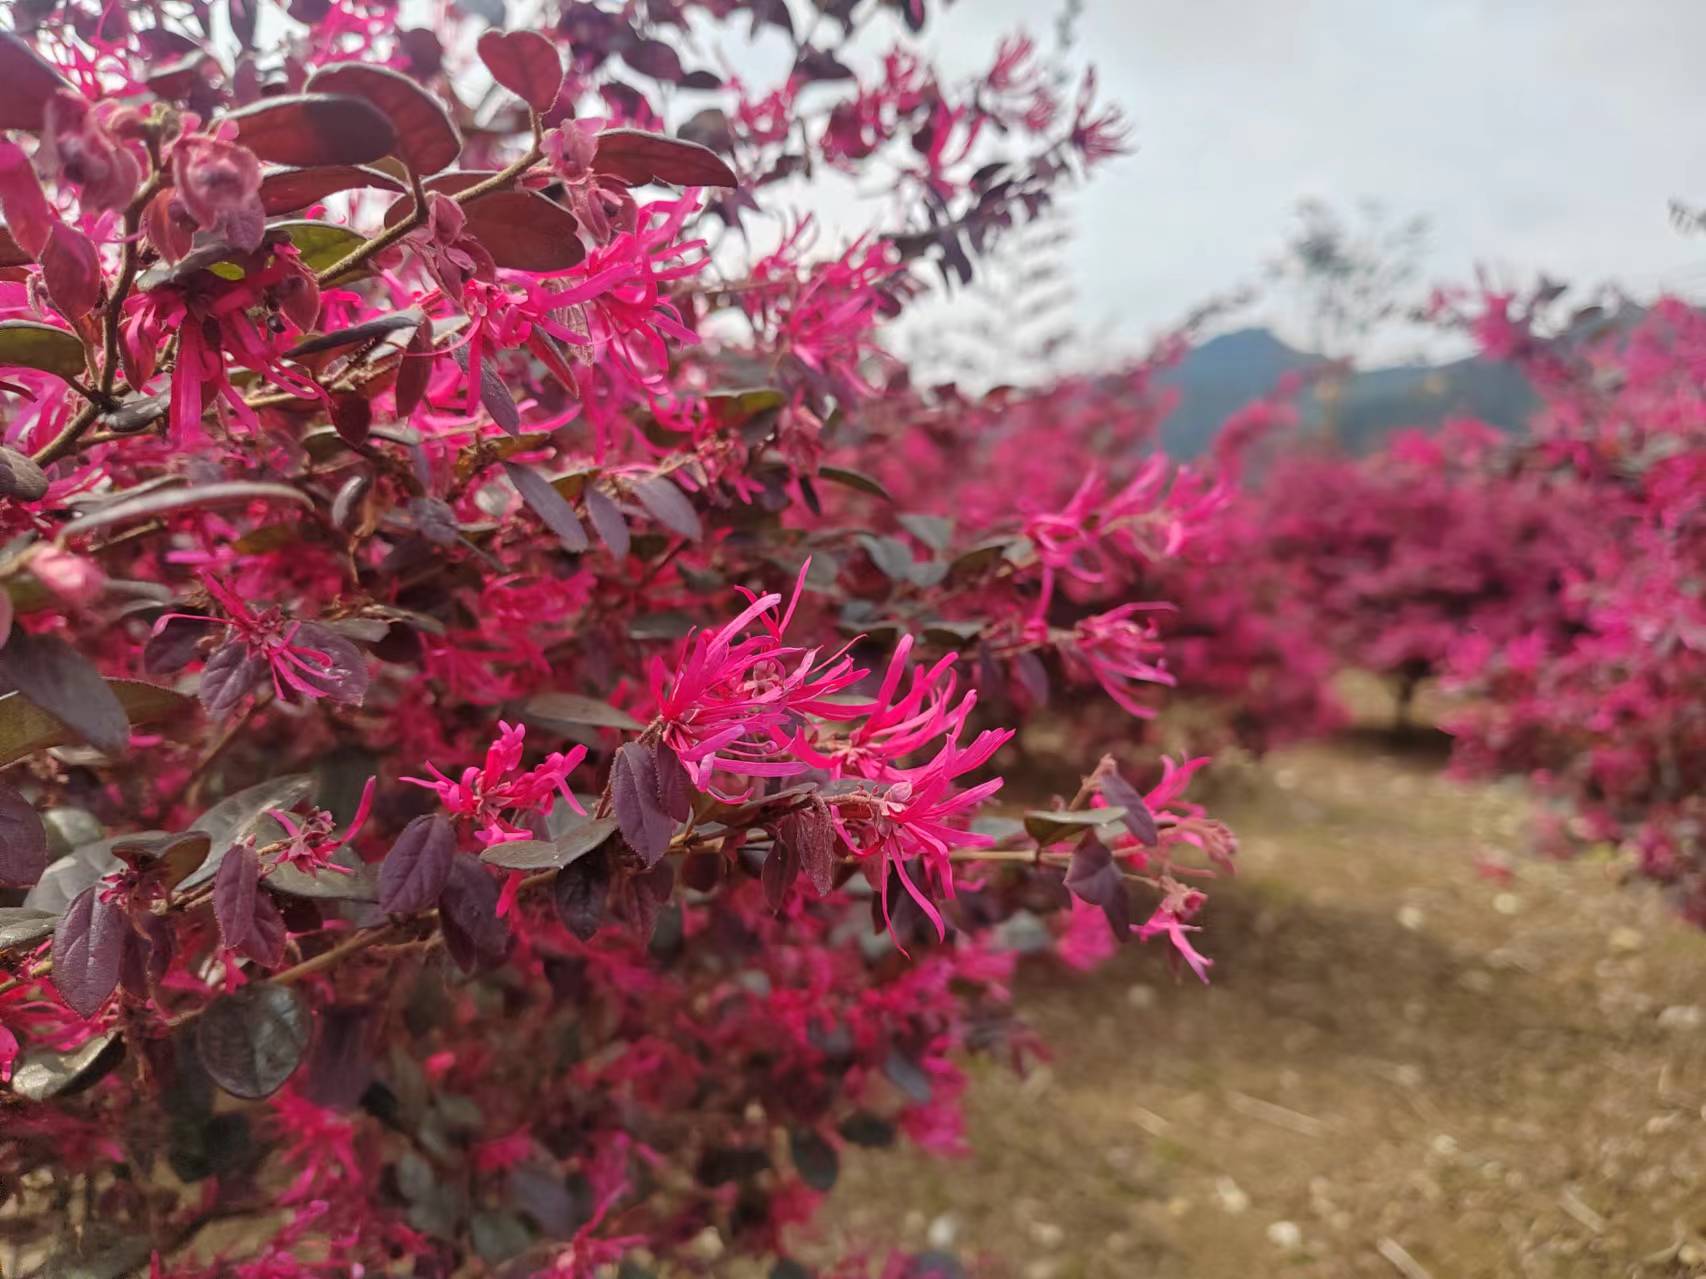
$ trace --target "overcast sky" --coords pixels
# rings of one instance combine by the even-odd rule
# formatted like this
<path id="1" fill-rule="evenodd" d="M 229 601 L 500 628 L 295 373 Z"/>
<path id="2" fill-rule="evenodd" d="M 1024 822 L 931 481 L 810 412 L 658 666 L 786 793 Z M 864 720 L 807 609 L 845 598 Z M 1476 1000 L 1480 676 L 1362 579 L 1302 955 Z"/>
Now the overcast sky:
<path id="1" fill-rule="evenodd" d="M 1668 222 L 1670 199 L 1706 201 L 1706 0 L 1085 0 L 1078 49 L 1098 64 L 1108 97 L 1124 105 L 1135 127 L 1136 154 L 1114 163 L 1070 202 L 1077 237 L 1070 260 L 1083 318 L 1110 355 L 1132 349 L 1204 298 L 1254 277 L 1279 248 L 1301 198 L 1315 196 L 1343 209 L 1376 198 L 1396 217 L 1424 215 L 1433 226 L 1424 271 L 1430 282 L 1467 282 L 1478 265 L 1518 282 L 1542 270 L 1582 284 L 1615 279 L 1640 295 L 1664 287 L 1706 296 L 1706 237 L 1681 237 Z M 1052 36 L 1053 0 L 961 0 L 933 22 L 929 43 L 948 67 L 981 66 L 998 35 L 1027 24 L 1039 38 Z M 1297 309 L 1274 302 L 1260 315 L 1300 342 L 1308 332 Z M 1375 358 L 1402 354 L 1394 342 Z"/>

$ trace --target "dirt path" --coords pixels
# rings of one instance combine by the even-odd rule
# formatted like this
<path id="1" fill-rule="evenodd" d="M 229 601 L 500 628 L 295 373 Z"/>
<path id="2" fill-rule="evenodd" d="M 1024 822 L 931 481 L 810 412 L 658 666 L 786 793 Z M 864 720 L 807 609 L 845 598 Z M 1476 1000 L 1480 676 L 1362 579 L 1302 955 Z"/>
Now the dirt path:
<path id="1" fill-rule="evenodd" d="M 1706 937 L 1676 923 L 1650 893 L 1617 887 L 1605 862 L 1545 863 L 1525 854 L 1521 789 L 1457 785 L 1439 776 L 1439 759 L 1397 754 L 1370 737 L 1288 750 L 1251 769 L 1215 806 L 1243 836 L 1243 873 L 1214 894 L 1203 943 L 1216 960 L 1213 987 L 1177 984 L 1150 951 L 1132 948 L 1091 980 L 1030 976 L 1020 1000 L 1058 1056 L 1027 1080 L 979 1065 L 969 1113 L 973 1158 L 944 1164 L 912 1153 L 852 1157 L 830 1206 L 829 1246 L 947 1245 L 1014 1279 L 1257 1279 L 1263 1275 L 1400 1277 L 1706 1275 Z M 1510 867 L 1508 883 L 1477 870 L 1477 857 Z"/>

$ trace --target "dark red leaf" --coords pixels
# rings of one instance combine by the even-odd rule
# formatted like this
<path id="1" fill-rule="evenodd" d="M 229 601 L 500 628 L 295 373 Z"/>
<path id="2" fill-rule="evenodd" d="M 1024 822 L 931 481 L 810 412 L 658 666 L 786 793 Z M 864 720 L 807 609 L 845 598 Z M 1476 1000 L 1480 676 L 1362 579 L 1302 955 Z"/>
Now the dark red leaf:
<path id="1" fill-rule="evenodd" d="M 299 211 L 342 191 L 370 188 L 393 192 L 404 192 L 404 185 L 378 169 L 357 165 L 344 164 L 313 167 L 274 168 L 263 173 L 260 194 L 267 216 L 274 217 Z"/>
<path id="2" fill-rule="evenodd" d="M 562 868 L 553 879 L 553 901 L 559 921 L 584 942 L 595 935 L 603 920 L 611 879 L 609 852 L 607 846 L 595 850 Z"/>
<path id="3" fill-rule="evenodd" d="M 237 124 L 237 140 L 265 162 L 296 167 L 366 164 L 390 154 L 399 146 L 396 131 L 385 114 L 360 96 L 326 92 L 266 98 L 222 117 Z"/>
<path id="4" fill-rule="evenodd" d="M 595 485 L 589 483 L 584 490 L 584 498 L 589 518 L 597 534 L 614 556 L 619 560 L 625 559 L 629 553 L 631 544 L 630 533 L 625 519 L 614 501 Z"/>
<path id="5" fill-rule="evenodd" d="M 123 706 L 110 686 L 86 660 L 61 639 L 53 636 L 34 636 L 15 626 L 0 654 L 0 671 L 25 699 L 57 719 L 81 738 L 110 755 L 121 755 L 129 744 L 129 721 Z"/>
<path id="6" fill-rule="evenodd" d="M 100 1009 L 117 985 L 129 926 L 122 903 L 102 901 L 103 884 L 96 881 L 73 898 L 55 930 L 51 950 L 53 983 L 69 1006 L 83 1017 L 91 1017 Z"/>
<path id="7" fill-rule="evenodd" d="M 777 838 L 794 850 L 799 865 L 820 895 L 826 895 L 832 890 L 837 866 L 835 851 L 836 833 L 828 809 L 819 799 L 809 805 L 787 815 L 778 823 Z"/>
<path id="8" fill-rule="evenodd" d="M 667 851 L 678 823 L 662 807 L 658 798 L 658 785 L 655 757 L 647 745 L 631 741 L 619 749 L 612 764 L 611 783 L 613 805 L 622 836 L 648 866 L 655 864 Z"/>
<path id="9" fill-rule="evenodd" d="M 229 850 L 221 860 L 214 878 L 213 895 L 213 910 L 224 946 L 233 949 L 244 949 L 255 934 L 257 901 L 259 897 L 260 870 L 259 859 L 254 848 L 240 845 Z"/>
<path id="10" fill-rule="evenodd" d="M 34 884 L 49 863 L 46 831 L 38 813 L 20 793 L 8 783 L 0 780 L 0 884 L 27 887 Z"/>
<path id="11" fill-rule="evenodd" d="M 240 639 L 232 639 L 217 647 L 208 658 L 199 678 L 198 697 L 211 715 L 224 715 L 234 709 L 251 690 L 265 678 L 268 668 L 266 660 L 252 652 L 246 642 Z"/>
<path id="12" fill-rule="evenodd" d="M 480 400 L 496 424 L 511 436 L 520 434 L 521 419 L 514 399 L 490 360 L 483 360 L 480 369 Z M 466 345 L 457 345 L 453 350 L 454 357 L 466 376 L 469 370 L 469 360 Z"/>
<path id="13" fill-rule="evenodd" d="M 766 899 L 772 911 L 780 911 L 787 900 L 788 893 L 799 873 L 800 863 L 795 847 L 777 839 L 766 856 L 762 867 L 761 880 Z"/>
<path id="14" fill-rule="evenodd" d="M 99 256 L 92 241 L 80 231 L 62 222 L 55 221 L 41 255 L 43 281 L 55 306 L 64 317 L 74 322 L 93 311 L 99 300 L 102 278 Z"/>
<path id="15" fill-rule="evenodd" d="M 558 538 L 566 549 L 577 554 L 587 551 L 590 545 L 585 532 L 569 503 L 557 491 L 553 485 L 529 467 L 505 461 L 502 468 L 527 505 Z"/>
<path id="16" fill-rule="evenodd" d="M 1159 832 L 1155 819 L 1142 794 L 1117 773 L 1109 771 L 1099 779 L 1098 787 L 1101 795 L 1109 804 L 1124 809 L 1122 820 L 1132 834 L 1147 846 L 1154 847 L 1159 844 Z"/>
<path id="17" fill-rule="evenodd" d="M 263 966 L 276 967 L 283 959 L 288 927 L 283 916 L 272 897 L 264 892 L 257 897 L 253 928 L 250 936 L 240 948 L 243 953 Z"/>
<path id="18" fill-rule="evenodd" d="M 455 963 L 465 973 L 497 965 L 507 957 L 511 941 L 508 923 L 495 914 L 500 894 L 498 884 L 475 857 L 458 854 L 451 863 L 448 879 L 439 900 L 439 916 L 447 947 Z"/>
<path id="19" fill-rule="evenodd" d="M 0 268 L 24 266 L 32 262 L 34 257 L 22 247 L 7 227 L 0 225 Z"/>
<path id="20" fill-rule="evenodd" d="M 453 163 L 461 151 L 462 140 L 442 102 L 403 74 L 389 68 L 365 63 L 343 62 L 320 67 L 304 85 L 308 92 L 342 94 L 366 100 L 388 117 L 396 133 L 395 153 L 418 175 L 433 174 Z"/>
<path id="21" fill-rule="evenodd" d="M 311 1034 L 311 1018 L 306 1006 L 291 988 L 257 981 L 211 1002 L 196 1022 L 195 1040 L 200 1060 L 214 1082 L 233 1096 L 253 1101 L 270 1095 L 283 1085 L 303 1059 Z"/>
<path id="22" fill-rule="evenodd" d="M 321 1010 L 318 1020 L 317 1034 L 299 1089 L 302 1095 L 317 1105 L 336 1110 L 350 1110 L 358 1103 L 373 1078 L 373 1059 L 367 1045 L 367 1032 L 372 1019 L 372 1008 L 359 1004 L 335 1004 Z"/>
<path id="23" fill-rule="evenodd" d="M 365 443 L 372 426 L 372 405 L 360 392 L 349 391 L 335 394 L 332 399 L 331 414 L 333 425 L 339 436 L 354 447 Z"/>
<path id="24" fill-rule="evenodd" d="M 194 658 L 200 641 L 214 621 L 210 618 L 204 620 L 185 617 L 173 617 L 157 632 L 150 635 L 143 648 L 143 666 L 146 673 L 159 675 L 177 673 Z"/>
<path id="25" fill-rule="evenodd" d="M 677 821 L 685 822 L 692 814 L 693 808 L 692 799 L 696 789 L 686 767 L 672 748 L 661 741 L 653 747 L 658 798 L 661 808 Z"/>
<path id="26" fill-rule="evenodd" d="M 38 131 L 43 127 L 46 104 L 58 89 L 71 89 L 69 82 L 22 39 L 10 32 L 0 31 L 0 128 Z"/>
<path id="27" fill-rule="evenodd" d="M 379 906 L 389 914 L 411 914 L 431 908 L 443 893 L 455 852 L 455 834 L 448 821 L 440 814 L 429 814 L 415 818 L 402 831 L 381 864 L 379 882 Z"/>
<path id="28" fill-rule="evenodd" d="M 368 687 L 369 677 L 365 656 L 353 642 L 320 623 L 306 622 L 299 625 L 291 637 L 292 646 L 312 655 L 316 669 L 297 668 L 297 675 L 333 700 L 348 705 L 361 705 Z"/>
<path id="29" fill-rule="evenodd" d="M 681 490 L 665 476 L 648 476 L 632 481 L 631 488 L 636 499 L 656 520 L 672 531 L 691 540 L 698 540 L 704 532 L 698 514 Z"/>
<path id="30" fill-rule="evenodd" d="M 632 186 L 661 181 L 680 186 L 709 186 L 732 187 L 738 184 L 735 174 L 724 160 L 706 147 L 681 139 L 634 129 L 623 128 L 604 131 L 598 135 L 593 171 L 614 177 Z"/>
<path id="31" fill-rule="evenodd" d="M 620 56 L 631 67 L 642 74 L 658 80 L 673 83 L 680 80 L 683 74 L 683 68 L 679 56 L 671 45 L 661 40 L 640 38 L 627 40 L 619 50 Z"/>
<path id="32" fill-rule="evenodd" d="M 563 68 L 556 46 L 546 37 L 531 31 L 504 32 L 489 30 L 480 37 L 477 46 L 478 55 L 496 82 L 523 100 L 536 112 L 544 112 L 556 103 L 563 80 Z"/>
<path id="33" fill-rule="evenodd" d="M 427 325 L 421 325 L 414 333 L 399 363 L 395 389 L 396 412 L 399 419 L 407 420 L 419 404 L 429 385 L 434 357 L 431 334 Z"/>
<path id="34" fill-rule="evenodd" d="M 667 861 L 662 861 L 644 872 L 630 876 L 621 882 L 618 889 L 618 901 L 622 917 L 632 926 L 643 941 L 650 941 L 656 928 L 661 908 L 668 902 L 673 890 L 674 878 L 673 866 Z"/>
<path id="35" fill-rule="evenodd" d="M 1108 848 L 1093 835 L 1089 833 L 1076 845 L 1065 878 L 1065 885 L 1076 896 L 1087 903 L 1102 909 L 1117 940 L 1124 942 L 1130 937 L 1129 899 L 1121 870 Z"/>
<path id="36" fill-rule="evenodd" d="M 498 267 L 543 274 L 565 271 L 579 264 L 586 257 L 574 215 L 565 207 L 534 191 L 512 189 L 494 192 L 478 198 L 465 205 L 466 231 L 482 242 Z"/>

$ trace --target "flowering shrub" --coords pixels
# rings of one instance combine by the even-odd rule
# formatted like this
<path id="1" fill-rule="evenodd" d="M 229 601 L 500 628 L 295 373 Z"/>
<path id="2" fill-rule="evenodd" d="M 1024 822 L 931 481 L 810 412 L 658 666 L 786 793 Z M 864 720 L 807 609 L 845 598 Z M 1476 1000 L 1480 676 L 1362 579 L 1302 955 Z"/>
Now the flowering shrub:
<path id="1" fill-rule="evenodd" d="M 1469 636 L 1452 653 L 1452 675 L 1470 699 L 1449 726 L 1457 736 L 1456 761 L 1466 771 L 1525 771 L 1562 807 L 1547 829 L 1554 847 L 1601 840 L 1624 844 L 1642 872 L 1670 886 L 1688 918 L 1706 925 L 1706 601 L 1700 584 L 1706 579 L 1706 318 L 1678 300 L 1662 300 L 1629 331 L 1544 338 L 1555 296 L 1549 291 L 1524 300 L 1495 296 L 1466 316 L 1488 350 L 1522 362 L 1545 398 L 1515 483 L 1538 488 L 1556 508 L 1573 511 L 1587 541 L 1573 555 L 1552 619 L 1502 636 Z"/>
<path id="2" fill-rule="evenodd" d="M 1445 673 L 1459 647 L 1467 643 L 1497 646 L 1518 637 L 1569 627 L 1558 604 L 1570 571 L 1596 535 L 1585 505 L 1521 469 L 1504 436 L 1482 423 L 1458 419 L 1435 433 L 1399 431 L 1379 453 L 1359 459 L 1317 449 L 1291 452 L 1278 461 L 1232 522 L 1252 570 L 1243 587 L 1255 613 L 1281 619 L 1301 609 L 1301 624 L 1279 622 L 1288 634 L 1306 630 L 1340 663 L 1390 676 L 1398 687 L 1400 717 L 1420 681 Z"/>
<path id="3" fill-rule="evenodd" d="M 1142 716 L 1171 677 L 1141 565 L 1174 556 L 1225 498 L 1225 482 L 1149 462 L 1119 479 L 1089 468 L 964 493 L 953 522 L 902 482 L 910 458 L 1015 413 L 1039 424 L 1080 385 L 979 405 L 917 390 L 876 334 L 931 279 L 968 280 L 976 257 L 1121 144 L 1119 116 L 1015 39 L 969 84 L 949 84 L 902 41 L 871 72 L 847 65 L 854 33 L 925 21 L 919 2 L 823 6 L 808 28 L 782 3 L 561 4 L 533 30 L 503 31 L 460 16 L 414 30 L 370 0 L 292 0 L 287 13 L 231 0 L 229 50 L 209 40 L 205 9 L 20 6 L 25 34 L 0 34 L 0 391 L 5 397 L 0 729 L 0 957 L 0 1168 L 19 1242 L 164 1276 L 342 1276 L 408 1261 L 414 1273 L 588 1274 L 629 1257 L 707 1264 L 726 1249 L 775 1254 L 835 1179 L 840 1148 L 894 1137 L 956 1149 L 961 1051 L 1033 1052 L 1006 1005 L 1015 954 L 1042 946 L 1084 965 L 1129 937 L 1156 938 L 1200 977 L 1201 879 L 1230 866 L 1233 838 L 1183 794 L 1200 762 L 1149 761 L 1145 787 L 1106 757 L 1063 802 L 1019 816 L 991 810 L 1012 725 L 1067 680 Z M 810 222 L 772 221 L 766 189 L 822 167 L 882 178 L 898 197 L 853 244 L 818 249 Z M 710 69 L 704 43 L 735 18 L 792 58 L 782 84 L 761 92 Z M 1074 432 L 1121 426 L 1117 396 Z M 673 121 L 679 93 L 716 103 Z"/>

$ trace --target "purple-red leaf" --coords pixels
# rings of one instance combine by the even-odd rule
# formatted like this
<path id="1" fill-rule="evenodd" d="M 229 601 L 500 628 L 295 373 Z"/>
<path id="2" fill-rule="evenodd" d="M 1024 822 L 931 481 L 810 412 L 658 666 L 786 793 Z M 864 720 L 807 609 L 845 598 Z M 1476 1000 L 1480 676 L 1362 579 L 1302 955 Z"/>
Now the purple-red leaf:
<path id="1" fill-rule="evenodd" d="M 223 715 L 233 710 L 252 689 L 263 680 L 269 667 L 265 659 L 253 653 L 246 642 L 241 639 L 232 639 L 219 646 L 208 657 L 199 678 L 198 697 L 211 715 Z"/>
<path id="2" fill-rule="evenodd" d="M 485 245 L 497 267 L 546 274 L 568 270 L 579 264 L 585 257 L 577 220 L 570 210 L 536 191 L 514 189 L 492 192 L 465 205 L 465 231 Z"/>
<path id="3" fill-rule="evenodd" d="M 1124 943 L 1130 935 L 1129 899 L 1120 867 L 1108 848 L 1092 834 L 1088 834 L 1075 846 L 1065 878 L 1065 886 L 1081 900 L 1102 910 L 1116 939 Z"/>
<path id="4" fill-rule="evenodd" d="M 1154 817 L 1141 793 L 1117 773 L 1109 771 L 1100 778 L 1098 784 L 1100 793 L 1110 806 L 1123 809 L 1122 819 L 1129 831 L 1145 845 L 1155 847 L 1159 842 L 1159 831 Z"/>
<path id="5" fill-rule="evenodd" d="M 68 1006 L 87 1019 L 99 1011 L 118 983 L 128 925 L 122 904 L 102 900 L 103 884 L 97 881 L 73 898 L 55 930 L 51 951 L 53 982 Z"/>
<path id="6" fill-rule="evenodd" d="M 788 892 L 798 875 L 800 868 L 800 861 L 794 846 L 778 839 L 773 844 L 765 858 L 761 873 L 761 882 L 766 899 L 772 911 L 780 911 L 787 899 Z"/>
<path id="7" fill-rule="evenodd" d="M 550 530 L 555 533 L 565 548 L 574 553 L 584 553 L 590 546 L 585 531 L 568 502 L 557 491 L 554 486 L 529 467 L 507 461 L 503 463 L 504 471 L 525 502 Z"/>
<path id="8" fill-rule="evenodd" d="M 584 498 L 589 518 L 596 532 L 615 558 L 621 560 L 627 557 L 631 546 L 630 534 L 626 521 L 615 502 L 594 484 L 588 484 L 584 490 Z"/>
<path id="9" fill-rule="evenodd" d="M 39 814 L 17 790 L 7 783 L 0 781 L 0 884 L 23 887 L 32 886 L 45 870 L 49 860 L 46 831 Z"/>
<path id="10" fill-rule="evenodd" d="M 615 177 L 631 186 L 660 181 L 680 186 L 710 186 L 733 187 L 737 184 L 736 176 L 724 160 L 706 147 L 678 138 L 626 128 L 603 131 L 596 138 L 596 151 L 592 166 L 595 172 Z"/>
<path id="11" fill-rule="evenodd" d="M 480 400 L 497 425 L 510 435 L 520 435 L 521 418 L 514 398 L 489 360 L 483 360 L 480 367 Z M 466 345 L 458 345 L 453 348 L 454 357 L 465 375 L 469 372 L 469 360 Z"/>
<path id="12" fill-rule="evenodd" d="M 827 895 L 833 887 L 837 864 L 835 852 L 835 829 L 827 807 L 819 800 L 814 800 L 811 804 L 785 816 L 778 824 L 777 839 L 793 849 L 799 865 L 820 895 Z"/>
<path id="13" fill-rule="evenodd" d="M 496 914 L 500 893 L 497 883 L 475 857 L 457 854 L 452 860 L 447 881 L 439 900 L 439 917 L 448 950 L 459 969 L 466 973 L 500 964 L 507 956 L 511 940 L 508 923 Z"/>
<path id="14" fill-rule="evenodd" d="M 611 783 L 613 806 L 623 837 L 648 867 L 655 864 L 668 850 L 678 822 L 661 806 L 656 761 L 650 746 L 631 741 L 619 749 L 612 764 Z"/>
<path id="15" fill-rule="evenodd" d="M 311 653 L 316 659 L 313 669 L 297 667 L 297 675 L 333 700 L 348 705 L 361 705 L 368 687 L 369 677 L 366 660 L 360 649 L 351 641 L 318 622 L 306 622 L 297 627 L 291 638 L 292 647 Z"/>
<path id="16" fill-rule="evenodd" d="M 434 357 L 430 326 L 423 324 L 413 334 L 400 360 L 395 387 L 396 412 L 399 419 L 407 420 L 421 401 L 429 385 Z"/>
<path id="17" fill-rule="evenodd" d="M 69 320 L 76 321 L 94 310 L 99 301 L 102 278 L 99 256 L 92 241 L 80 231 L 62 222 L 55 221 L 41 255 L 43 278 L 49 296 L 60 313 Z"/>
<path id="18" fill-rule="evenodd" d="M 600 847 L 570 863 L 559 871 L 553 881 L 553 901 L 559 921 L 584 942 L 595 935 L 604 918 L 611 877 L 609 853 L 606 847 Z"/>
<path id="19" fill-rule="evenodd" d="M 545 112 L 556 103 L 563 80 L 563 69 L 557 49 L 549 39 L 533 31 L 503 32 L 488 29 L 477 42 L 478 55 L 496 82 L 520 98 L 536 112 Z"/>
<path id="20" fill-rule="evenodd" d="M 667 478 L 660 476 L 647 476 L 631 482 L 631 489 L 636 499 L 657 521 L 676 533 L 691 540 L 702 538 L 703 530 L 698 514 L 681 490 Z"/>
<path id="21" fill-rule="evenodd" d="M 269 97 L 221 117 L 237 125 L 237 141 L 265 162 L 294 167 L 364 165 L 392 153 L 398 146 L 397 132 L 384 112 L 362 96 L 327 91 L 291 96 Z"/>
<path id="22" fill-rule="evenodd" d="M 695 789 L 687 769 L 673 748 L 660 741 L 653 747 L 658 800 L 661 808 L 676 821 L 686 821 L 692 814 Z"/>
<path id="23" fill-rule="evenodd" d="M 412 914 L 432 907 L 443 892 L 455 853 L 455 834 L 448 821 L 441 814 L 428 814 L 414 819 L 403 830 L 381 864 L 379 880 L 379 906 L 389 914 Z"/>
<path id="24" fill-rule="evenodd" d="M 255 934 L 257 902 L 259 898 L 260 868 L 258 855 L 252 847 L 238 846 L 230 849 L 221 860 L 214 878 L 213 895 L 213 910 L 224 946 L 235 950 L 245 948 Z"/>
<path id="25" fill-rule="evenodd" d="M 53 717 L 83 739 L 109 755 L 123 754 L 129 744 L 129 720 L 124 708 L 110 686 L 87 661 L 61 639 L 53 636 L 34 636 L 15 626 L 0 654 L 0 671 L 26 700 Z"/>
<path id="26" fill-rule="evenodd" d="M 389 120 L 396 133 L 395 153 L 418 175 L 432 174 L 456 161 L 463 142 L 442 102 L 400 72 L 382 66 L 353 62 L 343 62 L 323 66 L 310 76 L 304 87 L 310 92 L 349 95 L 372 104 Z"/>
<path id="27" fill-rule="evenodd" d="M 16 34 L 0 31 L 0 129 L 41 130 L 44 124 L 46 104 L 57 90 L 71 90 L 69 82 Z"/>
<path id="28" fill-rule="evenodd" d="M 270 218 L 299 211 L 324 200 L 330 195 L 349 190 L 370 188 L 399 193 L 406 190 L 404 185 L 379 169 L 349 164 L 272 168 L 262 175 L 260 195 L 264 209 Z"/>
<path id="29" fill-rule="evenodd" d="M 365 1004 L 335 1004 L 321 1010 L 318 1020 L 318 1033 L 299 1090 L 309 1101 L 329 1109 L 348 1110 L 356 1105 L 372 1080 L 373 1064 L 367 1045 L 367 1029 L 372 1020 L 372 1010 Z"/>

